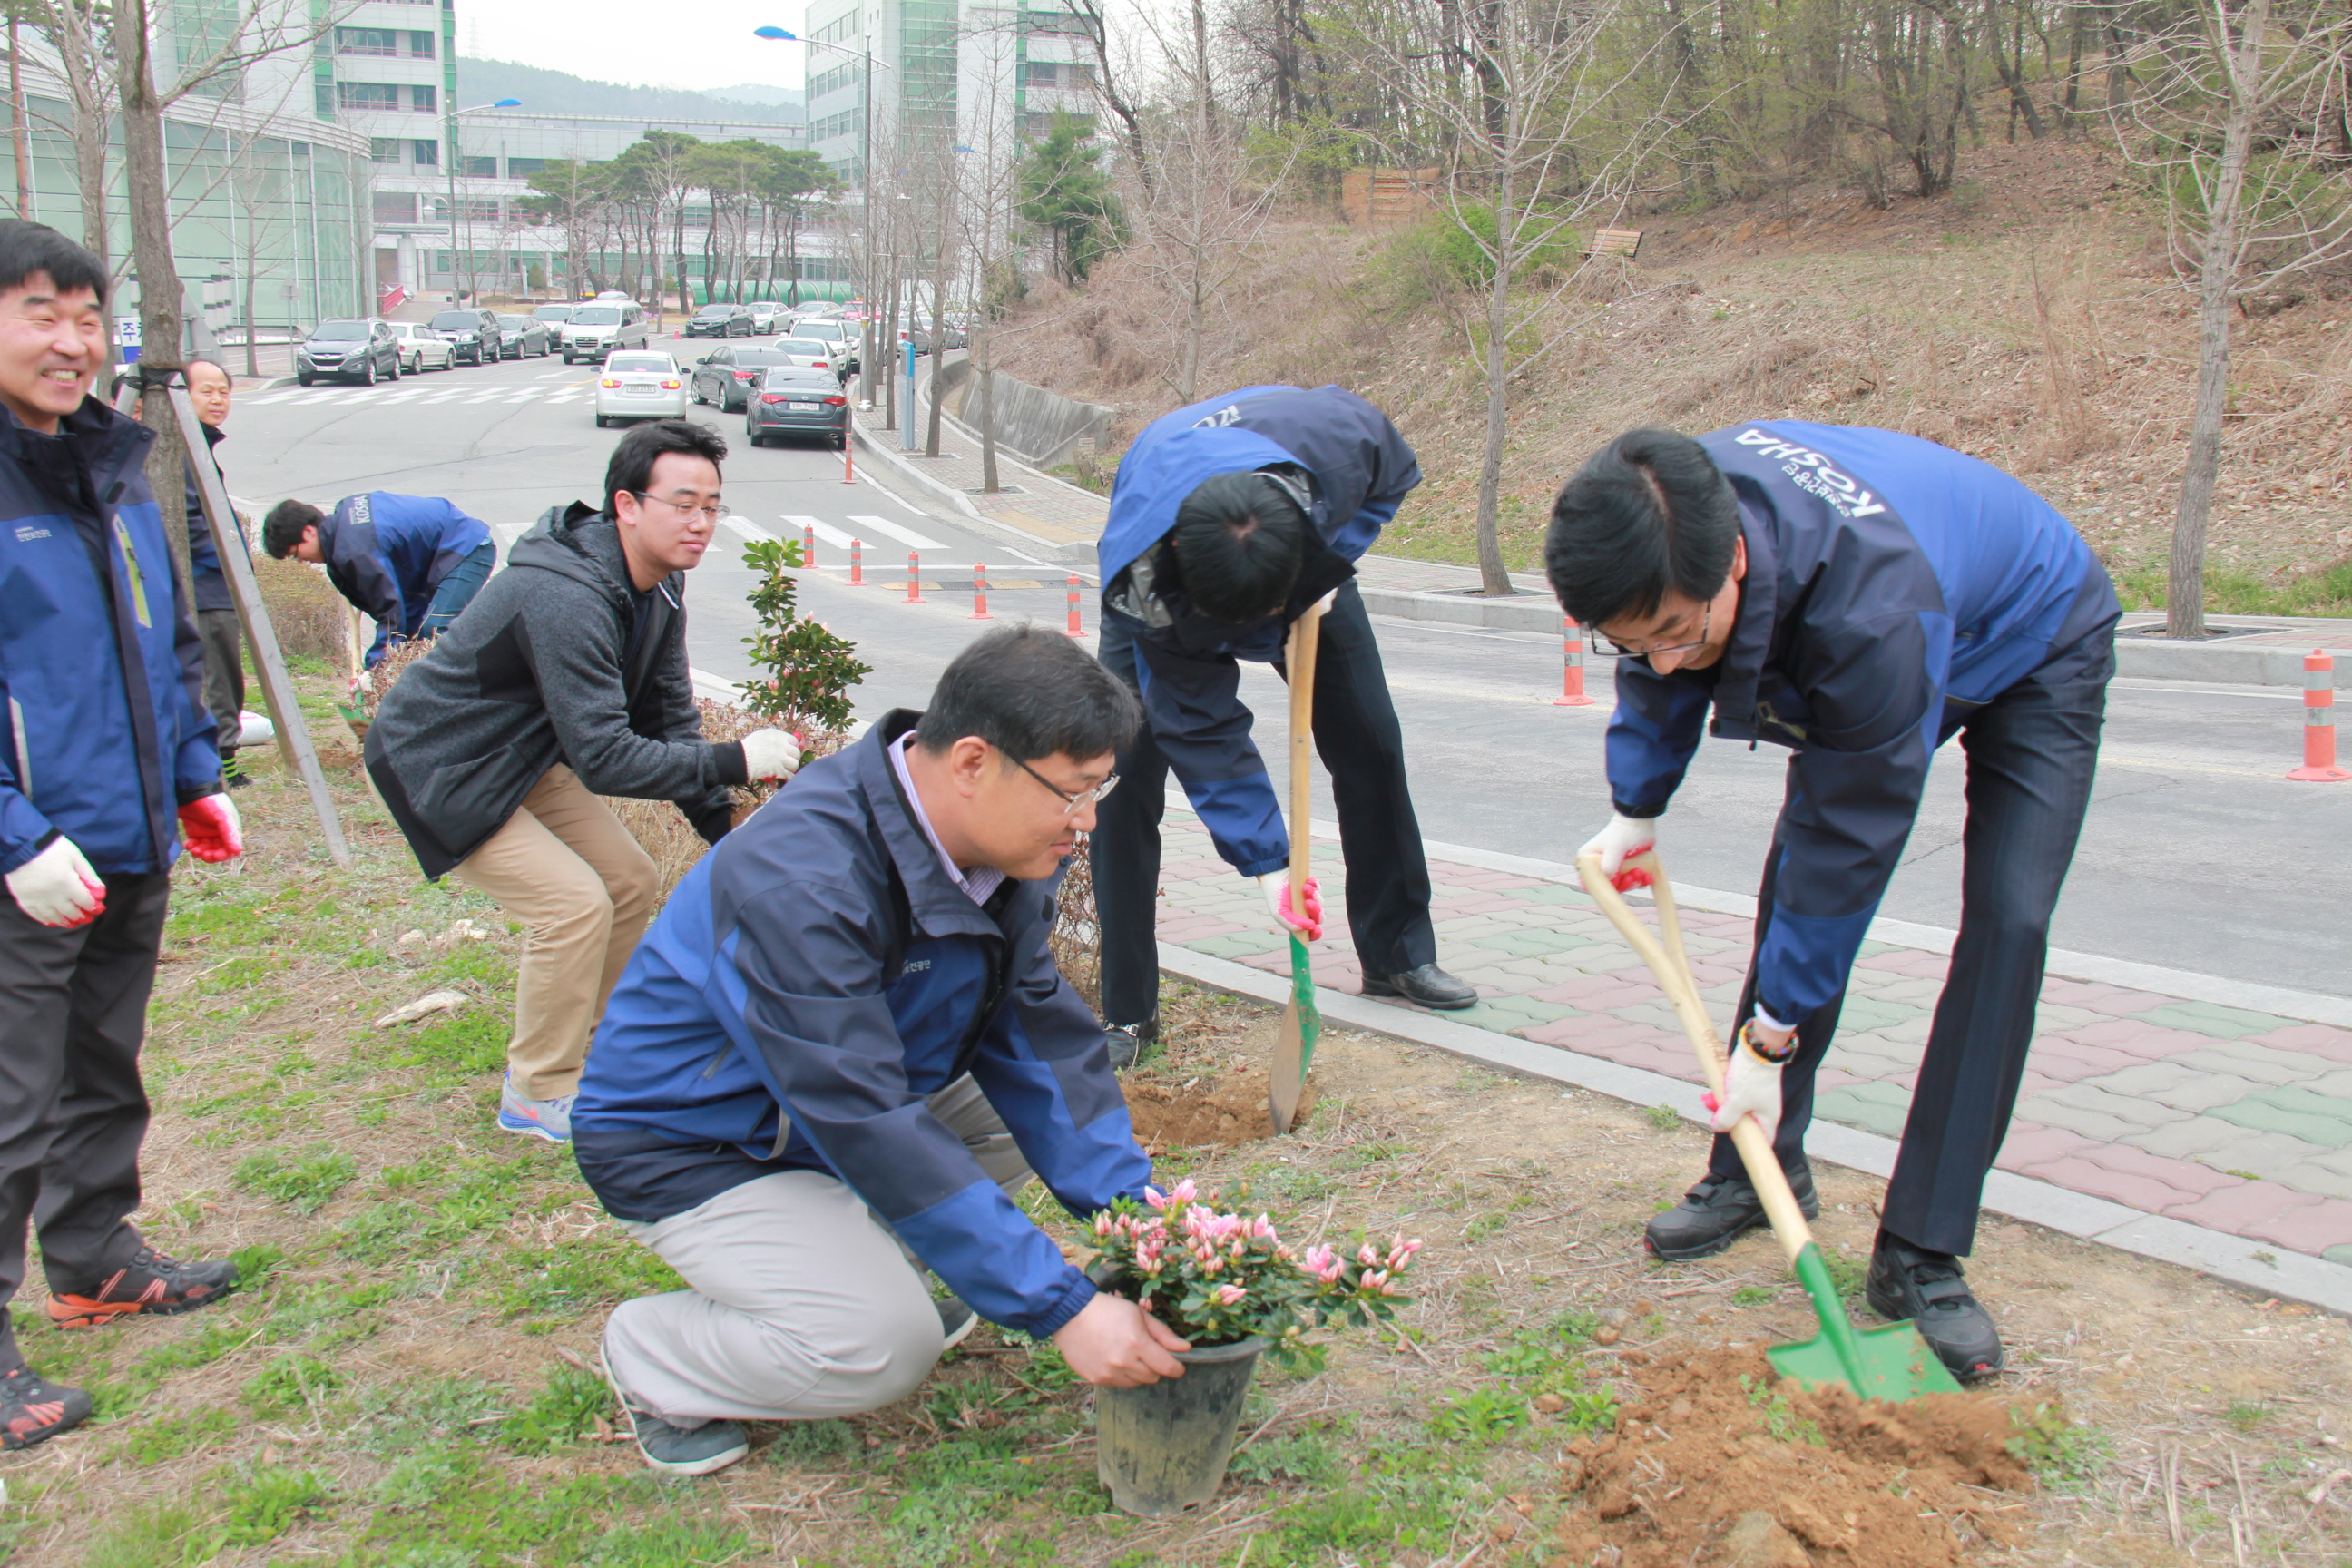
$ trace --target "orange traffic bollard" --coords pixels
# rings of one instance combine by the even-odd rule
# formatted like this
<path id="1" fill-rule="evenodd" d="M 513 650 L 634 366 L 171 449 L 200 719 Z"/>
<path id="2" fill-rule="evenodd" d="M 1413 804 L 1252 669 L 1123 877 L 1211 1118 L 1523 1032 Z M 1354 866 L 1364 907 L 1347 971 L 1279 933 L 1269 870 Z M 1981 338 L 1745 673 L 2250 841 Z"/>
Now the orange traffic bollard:
<path id="1" fill-rule="evenodd" d="M 1084 635 L 1081 612 L 1081 578 L 1074 572 L 1067 578 L 1067 636 L 1081 638 Z"/>
<path id="2" fill-rule="evenodd" d="M 2306 782 L 2341 782 L 2352 778 L 2352 774 L 2337 765 L 2333 714 L 2334 684 L 2332 654 L 2323 649 L 2314 649 L 2305 659 L 2305 718 L 2304 766 L 2284 775 L 2290 780 Z"/>
<path id="3" fill-rule="evenodd" d="M 970 618 L 980 619 L 992 619 L 987 604 L 987 586 L 984 563 L 976 563 L 974 582 L 974 608 Z"/>
<path id="4" fill-rule="evenodd" d="M 1572 617 L 1564 615 L 1564 662 L 1562 695 L 1555 700 L 1551 705 L 1575 707 L 1594 705 L 1594 700 L 1586 695 L 1584 688 L 1584 649 L 1580 628 Z"/>
<path id="5" fill-rule="evenodd" d="M 845 473 L 843 482 L 848 484 L 855 484 L 854 461 L 852 454 L 852 444 L 845 433 L 842 447 L 845 462 Z"/>
<path id="6" fill-rule="evenodd" d="M 813 527 L 803 525 L 803 567 L 812 570 L 816 569 L 814 552 L 815 538 Z"/>
<path id="7" fill-rule="evenodd" d="M 850 574 L 848 582 L 851 586 L 864 586 L 862 572 L 862 541 L 853 538 L 850 552 L 851 558 Z"/>
<path id="8" fill-rule="evenodd" d="M 906 603 L 917 603 L 920 601 L 919 564 L 918 552 L 909 551 L 908 558 L 908 562 Z"/>

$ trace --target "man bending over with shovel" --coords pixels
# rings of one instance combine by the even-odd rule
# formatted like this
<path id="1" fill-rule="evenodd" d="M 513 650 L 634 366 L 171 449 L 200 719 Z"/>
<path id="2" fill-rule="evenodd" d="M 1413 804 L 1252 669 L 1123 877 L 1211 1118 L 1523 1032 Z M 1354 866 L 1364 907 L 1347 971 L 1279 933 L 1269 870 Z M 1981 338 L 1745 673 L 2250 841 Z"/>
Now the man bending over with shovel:
<path id="1" fill-rule="evenodd" d="M 1010 1198 L 1035 1172 L 1067 1209 L 1084 1216 L 1143 1190 L 1150 1173 L 1104 1049 L 1104 1030 L 1056 969 L 1047 942 L 1063 863 L 1116 783 L 1112 760 L 1139 721 L 1130 694 L 1063 634 L 1024 626 L 988 633 L 951 661 L 924 713 L 890 712 L 850 750 L 816 762 L 716 847 L 680 883 L 622 975 L 592 1051 L 571 1122 L 577 1161 L 605 1208 L 684 1278 L 688 1289 L 624 1302 L 606 1325 L 602 1357 L 646 1462 L 669 1473 L 708 1474 L 748 1452 L 739 1420 L 814 1420 L 871 1410 L 904 1398 L 980 1317 L 1054 1341 L 1078 1376 L 1097 1385 L 1132 1386 L 1181 1375 L 1183 1342 L 1130 1301 L 1097 1291 Z M 935 1301 L 922 1281 L 927 1266 L 954 1294 Z"/>
<path id="2" fill-rule="evenodd" d="M 1549 531 L 1546 568 L 1565 609 L 1620 660 L 1606 753 L 1614 815 L 1585 848 L 1622 888 L 1649 881 L 1622 861 L 1651 848 L 1709 717 L 1717 737 L 1790 747 L 1786 798 L 1763 872 L 1752 962 L 1737 1014 L 1718 1135 L 1752 1112 L 1769 1137 L 1808 1218 L 1819 1210 L 1801 1142 L 1853 960 L 1912 826 L 1934 749 L 1957 733 L 1968 760 L 1962 916 L 1947 983 L 1936 1011 L 1867 1278 L 1868 1305 L 1887 1319 L 1910 1319 L 1957 1376 L 1984 1375 L 2002 1366 L 2000 1336 L 1964 1280 L 1983 1184 L 2006 1132 L 2031 1042 L 2051 919 L 2089 800 L 2119 609 L 2109 578 L 2065 519 L 2021 484 L 1988 465 L 1929 442 L 1885 430 L 1780 422 L 1738 426 L 1700 437 L 1636 429 L 1604 447 L 1560 490 Z M 1677 1261 L 1713 1255 L 1765 1217 L 1729 1138 L 1717 1135 L 1706 1175 L 1644 1234 L 1653 1253 Z"/>
<path id="3" fill-rule="evenodd" d="M 1104 583 L 1100 659 L 1141 695 L 1147 724 L 1118 763 L 1129 787 L 1106 807 L 1090 847 L 1101 939 L 1101 996 L 1121 1067 L 1156 1034 L 1159 972 L 1155 923 L 1165 778 L 1171 767 L 1224 861 L 1260 885 L 1277 931 L 1319 939 L 1319 900 L 1307 881 L 1309 924 L 1302 928 L 1286 907 L 1289 837 L 1238 689 L 1240 659 L 1282 665 L 1288 627 L 1326 597 L 1314 689 L 1313 735 L 1330 775 L 1346 866 L 1349 917 L 1368 995 L 1398 996 L 1431 1008 L 1469 1008 L 1477 991 L 1437 967 L 1427 868 L 1406 778 L 1401 731 L 1353 568 L 1421 479 L 1412 449 L 1379 409 L 1342 389 L 1259 385 L 1171 412 L 1144 428 L 1119 465 L 1099 555 Z"/>

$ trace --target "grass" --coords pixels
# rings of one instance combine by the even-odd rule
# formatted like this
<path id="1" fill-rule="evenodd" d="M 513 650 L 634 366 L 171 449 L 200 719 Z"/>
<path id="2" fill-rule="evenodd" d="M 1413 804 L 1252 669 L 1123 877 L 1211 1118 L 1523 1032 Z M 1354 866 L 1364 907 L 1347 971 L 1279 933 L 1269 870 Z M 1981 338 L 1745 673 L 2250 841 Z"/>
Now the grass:
<path id="1" fill-rule="evenodd" d="M 2240 568 L 2210 566 L 2206 575 L 2205 610 L 2210 615 L 2352 617 L 2352 558 L 2279 582 Z M 2126 611 L 2165 609 L 2169 599 L 2168 565 L 2159 559 L 2122 571 L 2115 577 L 2118 596 Z"/>

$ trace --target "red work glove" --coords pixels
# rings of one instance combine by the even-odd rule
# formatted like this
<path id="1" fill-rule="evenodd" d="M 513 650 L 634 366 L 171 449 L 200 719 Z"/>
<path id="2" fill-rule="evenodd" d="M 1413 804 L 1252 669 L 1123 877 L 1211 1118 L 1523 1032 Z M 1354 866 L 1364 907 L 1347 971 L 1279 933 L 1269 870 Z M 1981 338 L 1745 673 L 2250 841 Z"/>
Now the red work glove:
<path id="1" fill-rule="evenodd" d="M 239 813 L 224 792 L 202 797 L 180 807 L 178 814 L 184 841 L 189 852 L 200 860 L 215 864 L 226 862 L 244 852 Z"/>
<path id="2" fill-rule="evenodd" d="M 1277 929 L 1286 935 L 1296 933 L 1309 942 L 1321 940 L 1323 910 L 1318 879 L 1310 876 L 1304 880 L 1301 897 L 1308 918 L 1303 925 L 1292 913 L 1289 896 L 1289 872 L 1283 870 L 1265 874 L 1257 879 L 1269 909 L 1277 922 Z"/>

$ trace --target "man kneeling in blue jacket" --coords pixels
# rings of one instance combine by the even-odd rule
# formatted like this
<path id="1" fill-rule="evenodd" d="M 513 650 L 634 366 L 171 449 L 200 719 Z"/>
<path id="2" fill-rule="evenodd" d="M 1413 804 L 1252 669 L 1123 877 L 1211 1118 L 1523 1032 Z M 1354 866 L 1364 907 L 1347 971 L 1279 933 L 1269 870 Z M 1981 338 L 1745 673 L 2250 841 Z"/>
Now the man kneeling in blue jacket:
<path id="1" fill-rule="evenodd" d="M 264 547 L 272 559 L 295 558 L 323 566 L 339 593 L 380 626 L 364 661 L 374 669 L 395 639 L 433 637 L 446 629 L 484 584 L 497 562 L 488 526 L 444 500 L 371 492 L 344 498 L 329 513 L 299 500 L 283 500 L 264 518 Z"/>
<path id="2" fill-rule="evenodd" d="M 1738 1007 L 1718 1135 L 1752 1113 L 1769 1137 L 1808 1216 L 1819 1209 L 1801 1142 L 1851 968 L 1914 823 L 1934 750 L 1958 733 L 1968 760 L 1962 912 L 1948 979 L 1932 1022 L 1867 1280 L 1868 1305 L 1888 1319 L 1909 1319 L 1959 1377 L 1999 1371 L 2004 1355 L 1995 1324 L 1965 1283 L 1958 1257 L 1970 1252 L 1984 1179 L 2006 1132 L 2030 1047 L 2053 912 L 2080 832 L 2093 781 L 2119 604 L 2105 573 L 2065 519 L 2021 483 L 1986 464 L 1924 440 L 1884 430 L 1779 422 L 1737 426 L 1696 439 L 1657 429 L 1622 435 L 1567 482 L 1555 504 L 1546 568 L 1566 610 L 1620 659 L 1605 759 L 1615 813 L 1585 847 L 1622 887 L 1649 878 L 1619 867 L 1657 841 L 1659 820 L 1695 753 L 1711 706 L 1717 737 L 1790 747 L 1787 793 L 1759 891 L 1755 953 Z M 1645 1231 L 1651 1251 L 1671 1260 L 1710 1256 L 1765 1217 L 1728 1136 L 1717 1136 L 1706 1176 Z"/>
<path id="3" fill-rule="evenodd" d="M 686 1279 L 689 1289 L 624 1302 L 606 1325 L 603 1361 L 647 1463 L 672 1473 L 708 1474 L 745 1456 L 740 1420 L 813 1420 L 872 1410 L 906 1396 L 979 1317 L 1054 1341 L 1077 1375 L 1097 1385 L 1132 1386 L 1181 1374 L 1181 1340 L 1131 1302 L 1097 1291 L 1009 1197 L 1035 1172 L 1070 1212 L 1086 1217 L 1150 1178 L 1107 1056 L 1103 1028 L 1057 971 L 1047 942 L 1062 866 L 1114 784 L 1113 757 L 1139 724 L 1137 703 L 1122 684 L 1066 637 L 1024 626 L 988 633 L 950 663 L 923 714 L 892 711 L 850 750 L 818 761 L 715 847 L 679 885 L 622 975 L 591 1050 L 571 1123 L 578 1164 L 607 1211 Z M 926 1265 L 955 1295 L 935 1303 L 920 1276 Z"/>

